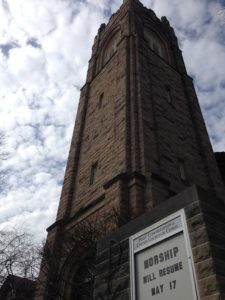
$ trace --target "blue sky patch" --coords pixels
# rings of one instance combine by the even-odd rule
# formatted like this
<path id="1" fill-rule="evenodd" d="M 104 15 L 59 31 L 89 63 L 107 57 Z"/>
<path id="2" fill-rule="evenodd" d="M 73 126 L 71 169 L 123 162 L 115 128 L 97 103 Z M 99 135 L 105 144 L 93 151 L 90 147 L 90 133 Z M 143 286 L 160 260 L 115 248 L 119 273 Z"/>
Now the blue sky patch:
<path id="1" fill-rule="evenodd" d="M 12 43 L 2 44 L 0 44 L 0 48 L 2 52 L 7 58 L 9 57 L 9 53 L 11 49 L 15 48 L 19 48 L 19 45 L 17 43 L 13 42 Z"/>
<path id="2" fill-rule="evenodd" d="M 27 42 L 27 45 L 31 45 L 32 47 L 41 49 L 41 44 L 39 44 L 37 39 L 35 38 L 29 38 Z"/>

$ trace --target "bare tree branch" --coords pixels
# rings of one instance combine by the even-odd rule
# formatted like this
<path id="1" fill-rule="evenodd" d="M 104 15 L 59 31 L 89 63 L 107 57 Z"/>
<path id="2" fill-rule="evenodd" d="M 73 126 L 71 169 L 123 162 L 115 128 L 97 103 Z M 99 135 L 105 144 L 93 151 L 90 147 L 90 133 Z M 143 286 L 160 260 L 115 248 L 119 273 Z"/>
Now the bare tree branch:
<path id="1" fill-rule="evenodd" d="M 41 257 L 38 244 L 35 244 L 30 235 L 25 233 L 20 230 L 14 228 L 6 231 L 1 230 L 0 233 L 0 286 L 4 283 L 6 279 L 9 275 L 13 275 L 33 280 L 36 280 L 39 272 L 39 268 L 41 260 Z"/>
<path id="2" fill-rule="evenodd" d="M 51 243 L 47 243 L 43 249 L 43 258 L 41 270 L 42 276 L 39 277 L 38 282 L 39 287 L 45 285 L 45 291 L 48 295 L 48 299 L 57 300 L 77 299 L 84 300 L 92 299 L 94 278 L 96 273 L 95 266 L 95 259 L 98 241 L 106 236 L 117 228 L 120 220 L 117 212 L 113 210 L 110 214 L 104 216 L 97 214 L 90 216 L 65 232 L 63 232 L 63 241 L 60 241 L 60 244 L 58 248 L 54 248 Z M 61 273 L 64 268 L 71 267 L 70 263 L 75 263 L 77 269 L 72 271 L 69 275 L 69 279 L 64 273 Z M 62 286 L 66 286 L 66 292 L 60 288 Z M 57 265 L 62 266 L 56 272 Z M 72 258 L 72 261 L 68 262 L 68 258 Z M 56 263 L 56 257 L 60 258 Z"/>

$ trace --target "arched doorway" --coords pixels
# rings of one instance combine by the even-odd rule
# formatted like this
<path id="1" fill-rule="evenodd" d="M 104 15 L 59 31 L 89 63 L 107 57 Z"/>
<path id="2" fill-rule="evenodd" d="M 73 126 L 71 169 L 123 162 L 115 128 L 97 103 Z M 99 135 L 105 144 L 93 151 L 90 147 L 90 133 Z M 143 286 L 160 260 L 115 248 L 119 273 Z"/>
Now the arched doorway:
<path id="1" fill-rule="evenodd" d="M 89 255 L 90 256 L 87 256 L 83 259 L 73 277 L 71 285 L 71 292 L 69 300 L 88 300 L 93 299 L 94 282 L 95 270 L 94 257 Z"/>

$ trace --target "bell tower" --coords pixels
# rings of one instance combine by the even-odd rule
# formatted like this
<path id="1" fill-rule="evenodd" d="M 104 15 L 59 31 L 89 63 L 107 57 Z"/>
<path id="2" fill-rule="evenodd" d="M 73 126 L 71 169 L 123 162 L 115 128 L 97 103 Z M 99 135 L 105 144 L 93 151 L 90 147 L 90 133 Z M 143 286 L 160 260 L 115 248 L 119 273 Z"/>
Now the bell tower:
<path id="1" fill-rule="evenodd" d="M 223 188 L 216 164 L 195 91 L 192 80 L 187 73 L 174 31 L 165 16 L 160 21 L 151 9 L 147 9 L 137 0 L 126 0 L 117 13 L 113 15 L 107 25 L 102 24 L 95 39 L 89 64 L 86 83 L 82 89 L 75 127 L 67 166 L 57 218 L 58 221 L 78 215 L 82 218 L 99 209 L 107 210 L 116 207 L 127 221 L 150 209 L 171 196 L 181 191 L 193 183 L 208 189 L 213 190 L 219 195 L 223 195 Z"/>
<path id="2" fill-rule="evenodd" d="M 145 7 L 137 0 L 124 0 L 119 10 L 112 15 L 107 25 L 101 25 L 94 41 L 85 84 L 81 90 L 80 100 L 69 155 L 56 222 L 48 228 L 48 241 L 52 241 L 53 247 L 59 247 L 59 234 L 63 234 L 93 214 L 106 215 L 114 209 L 119 213 L 121 225 L 152 209 L 193 184 L 212 191 L 220 198 L 224 198 L 224 189 L 216 163 L 199 105 L 192 79 L 187 73 L 175 33 L 166 17 L 158 19 L 153 11 Z M 55 271 L 60 273 L 63 263 L 59 263 L 60 253 Z"/>

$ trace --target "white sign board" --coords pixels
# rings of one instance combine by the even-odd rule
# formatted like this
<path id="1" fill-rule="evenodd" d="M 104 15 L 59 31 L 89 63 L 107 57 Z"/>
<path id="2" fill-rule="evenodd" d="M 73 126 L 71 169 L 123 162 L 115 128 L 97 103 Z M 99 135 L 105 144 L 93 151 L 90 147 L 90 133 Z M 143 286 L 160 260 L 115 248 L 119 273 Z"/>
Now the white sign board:
<path id="1" fill-rule="evenodd" d="M 188 237 L 184 212 L 183 210 L 178 213 L 167 218 L 135 235 L 130 238 L 131 262 L 132 300 L 181 300 L 195 300 L 199 299 L 195 282 L 195 277 L 189 240 Z"/>

